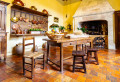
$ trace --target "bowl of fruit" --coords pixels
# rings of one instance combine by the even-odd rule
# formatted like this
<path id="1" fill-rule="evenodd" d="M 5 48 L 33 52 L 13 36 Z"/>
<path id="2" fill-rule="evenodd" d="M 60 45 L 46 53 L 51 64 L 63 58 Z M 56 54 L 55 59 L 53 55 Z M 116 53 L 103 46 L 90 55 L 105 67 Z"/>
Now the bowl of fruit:
<path id="1" fill-rule="evenodd" d="M 45 33 L 47 34 L 45 35 L 47 35 L 49 39 L 54 40 L 58 40 L 62 38 L 63 35 L 64 37 L 64 34 L 62 33 L 56 33 L 49 31 Z"/>

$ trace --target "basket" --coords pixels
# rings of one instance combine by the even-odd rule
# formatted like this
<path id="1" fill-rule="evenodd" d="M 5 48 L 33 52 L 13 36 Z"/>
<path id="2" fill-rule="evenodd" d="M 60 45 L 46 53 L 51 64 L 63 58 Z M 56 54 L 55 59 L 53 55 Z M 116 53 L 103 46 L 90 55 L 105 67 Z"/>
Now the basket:
<path id="1" fill-rule="evenodd" d="M 56 34 L 46 33 L 46 35 L 47 35 L 49 39 L 53 40 L 57 40 L 61 39 L 64 34 Z"/>

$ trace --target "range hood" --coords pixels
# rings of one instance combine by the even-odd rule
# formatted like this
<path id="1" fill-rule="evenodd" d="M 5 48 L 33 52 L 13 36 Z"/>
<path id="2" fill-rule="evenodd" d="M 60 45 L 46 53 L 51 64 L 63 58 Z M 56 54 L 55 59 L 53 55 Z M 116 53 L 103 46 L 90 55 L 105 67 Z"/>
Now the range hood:
<path id="1" fill-rule="evenodd" d="M 84 16 L 89 15 L 96 14 L 107 13 L 115 11 L 114 10 L 107 0 L 83 0 L 77 10 L 73 17 Z"/>

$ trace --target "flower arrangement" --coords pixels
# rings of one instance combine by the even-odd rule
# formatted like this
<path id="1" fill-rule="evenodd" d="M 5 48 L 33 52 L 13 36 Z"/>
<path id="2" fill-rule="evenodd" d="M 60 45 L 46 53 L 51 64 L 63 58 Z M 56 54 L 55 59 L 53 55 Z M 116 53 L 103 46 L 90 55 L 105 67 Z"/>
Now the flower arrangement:
<path id="1" fill-rule="evenodd" d="M 59 28 L 59 25 L 57 24 L 54 24 L 50 25 L 50 28 Z"/>
<path id="2" fill-rule="evenodd" d="M 78 30 L 82 30 L 83 34 L 84 33 L 88 32 L 87 27 L 88 26 L 84 26 L 81 28 L 77 28 Z"/>

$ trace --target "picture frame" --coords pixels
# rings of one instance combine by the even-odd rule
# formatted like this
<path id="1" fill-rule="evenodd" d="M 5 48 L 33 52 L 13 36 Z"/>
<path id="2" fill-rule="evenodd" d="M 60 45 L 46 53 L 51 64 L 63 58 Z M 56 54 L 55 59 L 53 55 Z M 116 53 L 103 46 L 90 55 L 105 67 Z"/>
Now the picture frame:
<path id="1" fill-rule="evenodd" d="M 54 22 L 58 23 L 59 22 L 59 18 L 58 17 L 54 17 Z"/>

